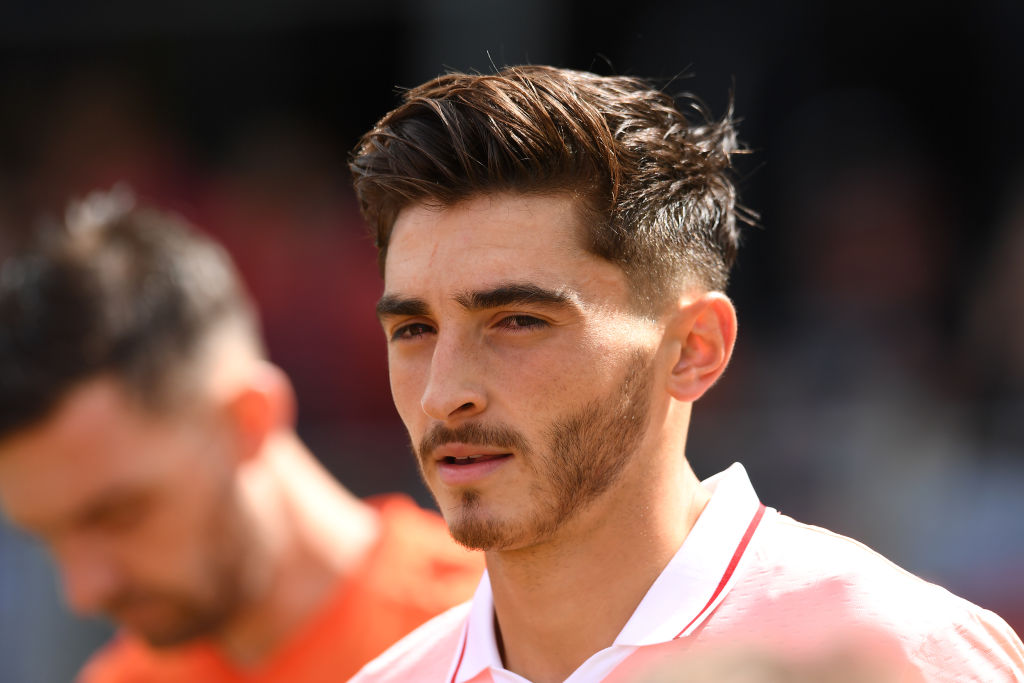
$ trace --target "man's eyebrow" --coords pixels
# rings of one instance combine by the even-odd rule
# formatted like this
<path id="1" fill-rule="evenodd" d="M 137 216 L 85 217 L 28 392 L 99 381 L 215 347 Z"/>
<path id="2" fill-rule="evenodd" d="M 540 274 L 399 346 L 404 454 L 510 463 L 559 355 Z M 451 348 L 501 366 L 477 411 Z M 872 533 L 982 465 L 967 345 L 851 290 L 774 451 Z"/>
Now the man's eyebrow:
<path id="1" fill-rule="evenodd" d="M 468 310 L 479 310 L 517 304 L 543 304 L 559 306 L 577 306 L 577 298 L 562 290 L 551 290 L 529 283 L 511 283 L 500 285 L 491 289 L 460 293 L 455 298 L 456 302 Z"/>
<path id="2" fill-rule="evenodd" d="M 578 306 L 578 298 L 565 291 L 548 289 L 529 283 L 510 283 L 499 285 L 491 289 L 460 293 L 455 296 L 455 301 L 467 310 L 482 310 L 516 304 L 537 304 L 559 306 Z M 390 316 L 429 316 L 429 307 L 424 300 L 413 297 L 407 297 L 397 294 L 386 294 L 377 302 L 376 311 L 378 318 Z"/>
<path id="3" fill-rule="evenodd" d="M 414 298 L 393 294 L 385 294 L 378 302 L 376 306 L 376 313 L 379 318 L 387 316 L 423 316 L 429 314 L 429 308 L 423 299 Z"/>

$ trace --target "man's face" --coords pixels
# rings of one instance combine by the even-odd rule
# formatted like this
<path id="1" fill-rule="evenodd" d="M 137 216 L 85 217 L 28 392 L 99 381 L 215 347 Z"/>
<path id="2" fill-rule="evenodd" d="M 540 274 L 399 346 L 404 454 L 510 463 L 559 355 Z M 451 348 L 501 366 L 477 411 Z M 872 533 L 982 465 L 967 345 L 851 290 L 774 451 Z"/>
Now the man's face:
<path id="1" fill-rule="evenodd" d="M 216 630 L 236 608 L 240 599 L 239 577 L 245 539 L 236 501 L 233 470 L 224 453 L 226 447 L 215 418 L 198 407 L 171 417 L 158 417 L 138 407 L 112 379 L 94 379 L 77 386 L 46 421 L 0 441 L 0 504 L 12 522 L 44 540 L 60 567 L 67 599 L 77 612 L 105 614 L 155 645 L 171 645 Z"/>
<path id="2" fill-rule="evenodd" d="M 418 204 L 401 211 L 393 229 L 385 270 L 385 291 L 378 308 L 388 342 L 391 383 L 396 406 L 410 434 L 424 477 L 457 540 L 471 547 L 491 550 L 521 548 L 548 540 L 581 511 L 608 507 L 622 487 L 646 433 L 654 380 L 650 363 L 659 337 L 655 324 L 633 312 L 626 278 L 620 268 L 585 251 L 580 217 L 570 197 L 499 194 L 476 197 L 444 209 Z"/>

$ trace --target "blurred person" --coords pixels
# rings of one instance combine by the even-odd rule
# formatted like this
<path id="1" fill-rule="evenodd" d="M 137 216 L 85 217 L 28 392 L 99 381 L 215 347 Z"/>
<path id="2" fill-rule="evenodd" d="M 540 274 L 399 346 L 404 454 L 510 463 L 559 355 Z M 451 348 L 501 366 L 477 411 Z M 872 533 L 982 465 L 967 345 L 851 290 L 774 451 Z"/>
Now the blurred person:
<path id="1" fill-rule="evenodd" d="M 741 642 L 778 654 L 828 651 L 855 629 L 874 631 L 896 653 L 900 673 L 930 680 L 1004 681 L 1024 677 L 1024 645 L 1000 617 L 906 572 L 853 540 L 794 520 L 762 505 L 740 463 L 700 482 L 684 456 L 692 405 L 720 378 L 730 360 L 736 335 L 737 315 L 724 290 L 740 241 L 730 159 L 738 149 L 730 114 L 716 121 L 692 98 L 686 118 L 672 98 L 639 79 L 524 65 L 489 75 L 447 74 L 407 92 L 402 103 L 362 138 L 351 161 L 357 196 L 376 237 L 385 290 L 377 308 L 387 341 L 393 398 L 412 440 L 421 471 L 457 541 L 486 552 L 487 570 L 472 601 L 431 620 L 363 669 L 354 681 L 630 681 L 641 666 L 666 656 Z"/>
<path id="2" fill-rule="evenodd" d="M 132 681 L 340 681 L 415 626 L 470 595 L 482 569 L 482 558 L 452 543 L 441 518 L 397 494 L 361 501 L 332 479 L 293 432 L 294 398 L 288 378 L 264 356 L 255 312 L 224 250 L 175 218 L 132 205 L 129 198 L 118 192 L 94 196 L 69 215 L 65 229 L 47 234 L 0 269 L 0 504 L 12 523 L 44 540 L 59 567 L 68 601 L 77 613 L 104 613 L 122 627 L 119 637 L 87 664 L 79 678 L 85 683 Z"/>

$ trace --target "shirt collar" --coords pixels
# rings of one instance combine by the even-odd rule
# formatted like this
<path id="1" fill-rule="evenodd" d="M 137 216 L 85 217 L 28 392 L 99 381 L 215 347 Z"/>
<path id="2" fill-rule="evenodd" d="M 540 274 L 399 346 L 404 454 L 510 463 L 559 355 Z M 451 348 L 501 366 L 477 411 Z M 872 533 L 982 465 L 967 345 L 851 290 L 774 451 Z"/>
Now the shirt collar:
<path id="1" fill-rule="evenodd" d="M 468 616 L 462 652 L 455 655 L 462 658 L 453 683 L 464 683 L 472 679 L 485 669 L 490 668 L 497 670 L 504 669 L 497 647 L 494 623 L 493 597 L 488 573 L 486 568 L 472 600 L 471 608 Z"/>
<path id="2" fill-rule="evenodd" d="M 690 632 L 702 623 L 729 591 L 735 579 L 735 566 L 761 516 L 761 505 L 742 465 L 735 463 L 726 470 L 702 482 L 713 494 L 682 545 L 648 591 L 615 641 L 615 645 L 642 646 L 666 642 Z"/>
<path id="3" fill-rule="evenodd" d="M 690 632 L 702 623 L 727 593 L 733 582 L 730 575 L 760 517 L 761 506 L 742 464 L 735 463 L 726 470 L 703 481 L 702 485 L 711 491 L 712 496 L 682 545 L 648 591 L 614 642 L 615 646 L 635 647 L 666 642 Z M 467 683 L 488 668 L 503 670 L 496 642 L 494 623 L 493 597 L 486 569 L 473 598 L 460 651 L 456 652 L 452 667 L 455 672 L 454 683 Z"/>

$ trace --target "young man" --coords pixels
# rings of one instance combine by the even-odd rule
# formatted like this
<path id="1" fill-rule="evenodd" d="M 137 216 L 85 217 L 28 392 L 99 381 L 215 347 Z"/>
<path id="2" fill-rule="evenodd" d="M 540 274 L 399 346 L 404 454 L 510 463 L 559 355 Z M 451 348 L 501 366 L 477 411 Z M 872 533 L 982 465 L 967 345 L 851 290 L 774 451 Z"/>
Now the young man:
<path id="1" fill-rule="evenodd" d="M 654 660 L 721 645 L 785 653 L 814 652 L 853 642 L 904 674 L 928 679 L 1005 681 L 1024 676 L 1024 646 L 1000 618 L 904 572 L 852 540 L 798 523 L 760 504 L 740 464 L 700 483 L 683 457 L 692 404 L 722 375 L 736 337 L 736 313 L 723 292 L 738 242 L 729 158 L 736 148 L 732 122 L 684 118 L 671 98 L 634 79 L 531 66 L 508 68 L 493 75 L 449 74 L 414 89 L 361 140 L 352 162 L 356 191 L 377 239 L 386 290 L 377 308 L 388 342 L 392 390 L 424 475 L 457 541 L 486 551 L 487 571 L 472 601 L 429 622 L 365 668 L 355 681 L 629 681 Z"/>
<path id="2" fill-rule="evenodd" d="M 361 502 L 334 481 L 293 433 L 293 396 L 287 377 L 264 358 L 253 309 L 226 254 L 212 242 L 166 215 L 119 206 L 116 194 L 94 198 L 64 230 L 5 263 L 0 274 L 0 505 L 13 523 L 41 537 L 59 564 L 68 601 L 77 612 L 106 614 L 120 624 L 123 634 L 88 665 L 81 676 L 83 683 L 265 681 L 323 682 L 345 680 L 390 644 L 428 618 L 470 596 L 482 569 L 482 558 L 453 544 L 440 518 L 399 495 Z"/>

